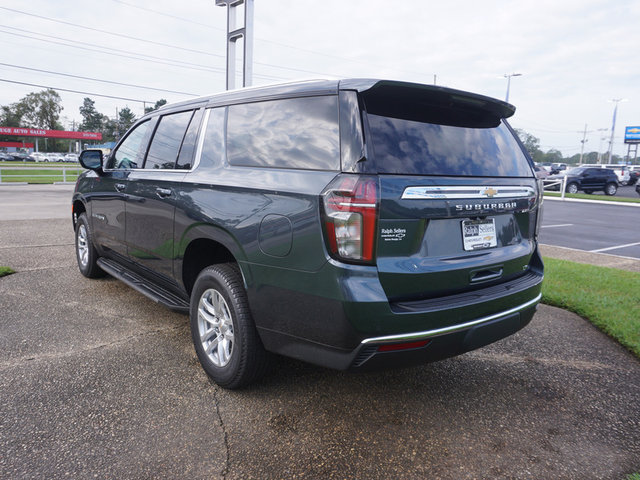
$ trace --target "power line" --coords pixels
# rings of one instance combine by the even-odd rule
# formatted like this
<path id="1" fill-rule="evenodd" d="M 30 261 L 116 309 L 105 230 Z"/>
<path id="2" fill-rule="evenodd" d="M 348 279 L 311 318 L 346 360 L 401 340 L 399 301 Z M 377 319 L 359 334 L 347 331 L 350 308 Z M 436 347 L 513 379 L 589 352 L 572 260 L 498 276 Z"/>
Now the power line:
<path id="1" fill-rule="evenodd" d="M 224 68 L 218 68 L 205 65 L 171 59 L 133 52 L 126 50 L 119 49 L 86 42 L 81 42 L 67 38 L 50 35 L 10 26 L 2 25 L 2 28 L 7 28 L 21 32 L 24 32 L 58 40 L 65 42 L 72 42 L 72 45 L 56 42 L 48 42 L 78 48 L 75 44 L 79 44 L 126 53 L 133 53 L 134 55 L 173 62 L 183 64 L 200 67 L 207 70 L 225 72 Z M 279 69 L 319 75 L 327 75 L 326 73 L 307 70 L 298 68 L 284 67 L 262 62 L 253 62 L 256 64 Z M 44 41 L 41 39 L 26 35 L 18 35 L 14 33 L 0 30 L 0 32 L 12 35 L 29 38 L 41 41 Z M 261 78 L 279 80 L 284 78 L 270 75 L 260 74 L 255 75 Z M 222 58 L 226 58 L 225 56 L 211 53 L 209 55 Z M 128 55 L 125 55 L 126 58 L 135 58 Z M 100 53 L 111 54 L 110 52 L 102 52 Z"/>
<path id="2" fill-rule="evenodd" d="M 201 95 L 196 94 L 151 87 L 106 80 L 99 79 L 52 71 L 34 68 L 15 65 L 0 62 L 0 65 L 15 68 L 32 71 L 79 79 L 105 83 L 117 85 L 137 88 L 184 95 L 192 96 L 196 97 Z"/>
<path id="3" fill-rule="evenodd" d="M 0 6 L 1 9 L 53 22 L 105 34 L 127 39 L 139 41 L 158 46 L 162 46 L 189 52 L 218 57 L 224 57 L 223 55 L 213 54 L 213 53 L 164 43 L 132 36 L 125 34 L 117 33 L 110 31 L 86 26 L 52 18 L 15 9 Z"/>
<path id="4" fill-rule="evenodd" d="M 260 37 L 256 37 L 257 40 L 290 49 L 299 51 L 304 53 L 311 54 L 328 58 L 341 60 L 353 63 L 361 63 L 359 64 L 374 66 L 378 68 L 389 68 L 389 65 L 378 65 L 356 59 L 327 54 L 326 53 L 305 49 L 291 45 L 266 39 Z M 120 0 L 112 0 L 112 1 L 134 8 L 154 13 L 163 16 L 176 19 L 189 23 L 205 27 L 211 29 L 224 32 L 225 30 L 195 21 L 187 18 L 181 17 L 157 10 L 139 6 Z M 424 76 L 425 74 L 421 72 L 416 72 L 392 68 L 392 70 Z M 302 72 L 318 74 L 320 72 L 312 72 L 301 70 Z M 269 65 L 278 68 L 286 68 L 273 65 Z M 327 75 L 323 73 L 321 75 Z"/>
<path id="5" fill-rule="evenodd" d="M 219 28 L 213 26 L 182 17 L 145 7 L 138 6 L 121 0 L 113 0 L 114 2 L 122 4 L 127 6 L 154 13 L 163 16 L 176 19 L 193 24 L 199 25 L 204 27 L 223 32 L 227 30 Z"/>
<path id="6" fill-rule="evenodd" d="M 219 73 L 224 73 L 225 69 L 221 68 L 187 62 L 166 58 L 137 53 L 133 52 L 133 55 L 115 53 L 111 51 L 105 51 L 92 48 L 83 47 L 77 44 L 94 46 L 100 49 L 107 49 L 120 52 L 125 52 L 127 51 L 109 47 L 105 47 L 95 44 L 75 41 L 49 35 L 32 32 L 34 34 L 50 38 L 60 39 L 63 42 L 48 40 L 44 39 L 22 34 L 19 35 L 15 33 L 1 30 L 0 31 L 2 33 L 22 38 L 26 38 L 50 44 L 55 44 L 67 47 L 119 57 L 159 64 L 208 72 Z M 284 78 L 261 74 L 257 74 L 254 76 L 270 80 L 281 80 Z M 13 27 L 4 27 L 20 31 L 29 32 L 28 30 L 20 29 Z M 61 43 L 67 41 L 75 44 Z"/>
<path id="7" fill-rule="evenodd" d="M 5 79 L 0 78 L 0 82 L 3 82 L 36 87 L 57 90 L 67 92 L 101 97 L 115 99 L 123 100 L 141 103 L 145 104 L 147 103 L 152 104 L 155 102 L 148 100 L 144 100 L 101 94 L 82 91 L 67 89 L 36 84 Z"/>
<path id="8" fill-rule="evenodd" d="M 128 35 L 91 27 L 27 12 L 20 10 L 0 6 L 1 9 L 57 23 L 71 26 L 114 36 L 147 43 L 199 54 L 221 58 L 226 56 L 205 51 L 187 48 Z M 288 45 L 268 40 L 260 40 L 304 52 L 355 63 L 373 65 L 378 67 L 382 66 L 360 61 L 356 59 L 351 59 L 298 48 Z M 312 71 L 282 66 L 260 62 L 253 62 L 257 65 L 261 65 L 279 69 L 315 74 L 328 75 L 325 73 Z M 183 18 L 141 7 L 136 7 L 144 10 L 148 10 L 161 15 L 165 15 L 185 21 L 190 21 Z M 414 72 L 407 72 L 415 74 L 422 75 L 422 73 Z M 133 6 L 130 3 L 125 5 Z M 388 69 L 388 66 L 383 67 Z"/>

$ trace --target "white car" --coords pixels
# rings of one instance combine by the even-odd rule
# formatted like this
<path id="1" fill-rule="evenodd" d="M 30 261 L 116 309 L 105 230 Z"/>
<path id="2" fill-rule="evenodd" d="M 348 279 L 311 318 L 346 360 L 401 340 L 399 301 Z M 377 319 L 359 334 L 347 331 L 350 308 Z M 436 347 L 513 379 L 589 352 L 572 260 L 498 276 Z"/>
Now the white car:
<path id="1" fill-rule="evenodd" d="M 48 156 L 40 152 L 35 152 L 31 154 L 31 157 L 37 162 L 44 162 L 48 161 Z"/>
<path id="2" fill-rule="evenodd" d="M 64 156 L 64 161 L 67 162 L 76 162 L 80 161 L 77 159 L 79 158 L 78 154 L 73 153 L 69 153 Z"/>

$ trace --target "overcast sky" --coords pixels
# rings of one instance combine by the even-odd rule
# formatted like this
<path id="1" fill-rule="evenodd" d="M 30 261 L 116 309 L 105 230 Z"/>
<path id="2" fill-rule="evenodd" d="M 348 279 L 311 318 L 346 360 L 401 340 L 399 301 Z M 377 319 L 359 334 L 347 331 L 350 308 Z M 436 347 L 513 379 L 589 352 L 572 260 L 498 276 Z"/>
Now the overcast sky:
<path id="1" fill-rule="evenodd" d="M 567 156 L 579 153 L 585 123 L 588 131 L 585 151 L 607 150 L 614 106 L 612 99 L 627 99 L 619 104 L 613 153 L 625 154 L 624 126 L 640 125 L 640 62 L 637 55 L 640 42 L 640 1 L 583 0 L 457 1 L 453 2 L 366 0 L 255 0 L 254 85 L 301 78 L 340 77 L 373 77 L 432 83 L 452 87 L 504 99 L 507 87 L 506 73 L 522 73 L 511 81 L 510 102 L 518 108 L 510 123 L 540 138 L 543 151 L 556 147 Z M 171 102 L 224 90 L 226 8 L 215 6 L 215 0 L 190 0 L 179 2 L 164 0 L 31 0 L 27 2 L 0 0 L 0 79 L 53 87 L 61 93 L 64 107 L 62 115 L 66 127 L 82 119 L 78 110 L 84 97 L 91 96 L 100 112 L 114 117 L 117 108 L 128 106 L 140 117 L 144 107 L 138 100 L 154 102 L 162 97 Z M 7 105 L 40 88 L 1 81 L 0 105 Z M 145 87 L 139 88 L 22 69 L 17 66 Z M 108 99 L 95 94 L 124 97 L 129 100 Z M 62 88 L 90 94 L 62 92 Z"/>

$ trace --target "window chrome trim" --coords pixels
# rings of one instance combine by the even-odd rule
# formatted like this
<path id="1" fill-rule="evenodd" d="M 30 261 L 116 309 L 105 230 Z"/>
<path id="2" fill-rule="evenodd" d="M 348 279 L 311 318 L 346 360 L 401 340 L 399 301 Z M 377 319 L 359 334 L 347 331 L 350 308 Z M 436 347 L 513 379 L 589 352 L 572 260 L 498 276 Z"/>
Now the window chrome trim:
<path id="1" fill-rule="evenodd" d="M 456 332 L 486 323 L 490 322 L 499 318 L 513 314 L 526 309 L 536 304 L 541 300 L 542 294 L 539 294 L 537 297 L 528 302 L 508 310 L 467 322 L 437 329 L 430 330 L 419 332 L 368 338 L 361 341 L 361 345 L 393 343 L 427 339 Z"/>
<path id="2" fill-rule="evenodd" d="M 506 198 L 521 198 L 535 196 L 535 191 L 532 187 L 524 186 L 439 186 L 435 187 L 431 186 L 413 186 L 405 188 L 401 199 L 483 199 Z"/>
<path id="3" fill-rule="evenodd" d="M 205 137 L 208 126 L 210 115 L 213 109 L 211 108 L 205 108 L 204 115 L 201 123 L 194 160 L 192 169 L 187 172 L 192 172 L 197 169 L 200 163 Z"/>

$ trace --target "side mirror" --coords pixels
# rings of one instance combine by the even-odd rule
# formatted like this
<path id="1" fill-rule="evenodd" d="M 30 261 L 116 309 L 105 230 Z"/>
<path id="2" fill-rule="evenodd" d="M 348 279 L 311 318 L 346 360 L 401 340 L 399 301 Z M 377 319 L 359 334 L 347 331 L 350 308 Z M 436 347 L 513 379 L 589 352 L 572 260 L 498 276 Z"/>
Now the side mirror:
<path id="1" fill-rule="evenodd" d="M 101 150 L 85 150 L 80 153 L 79 161 L 82 166 L 87 169 L 97 171 L 102 169 L 103 155 Z"/>

